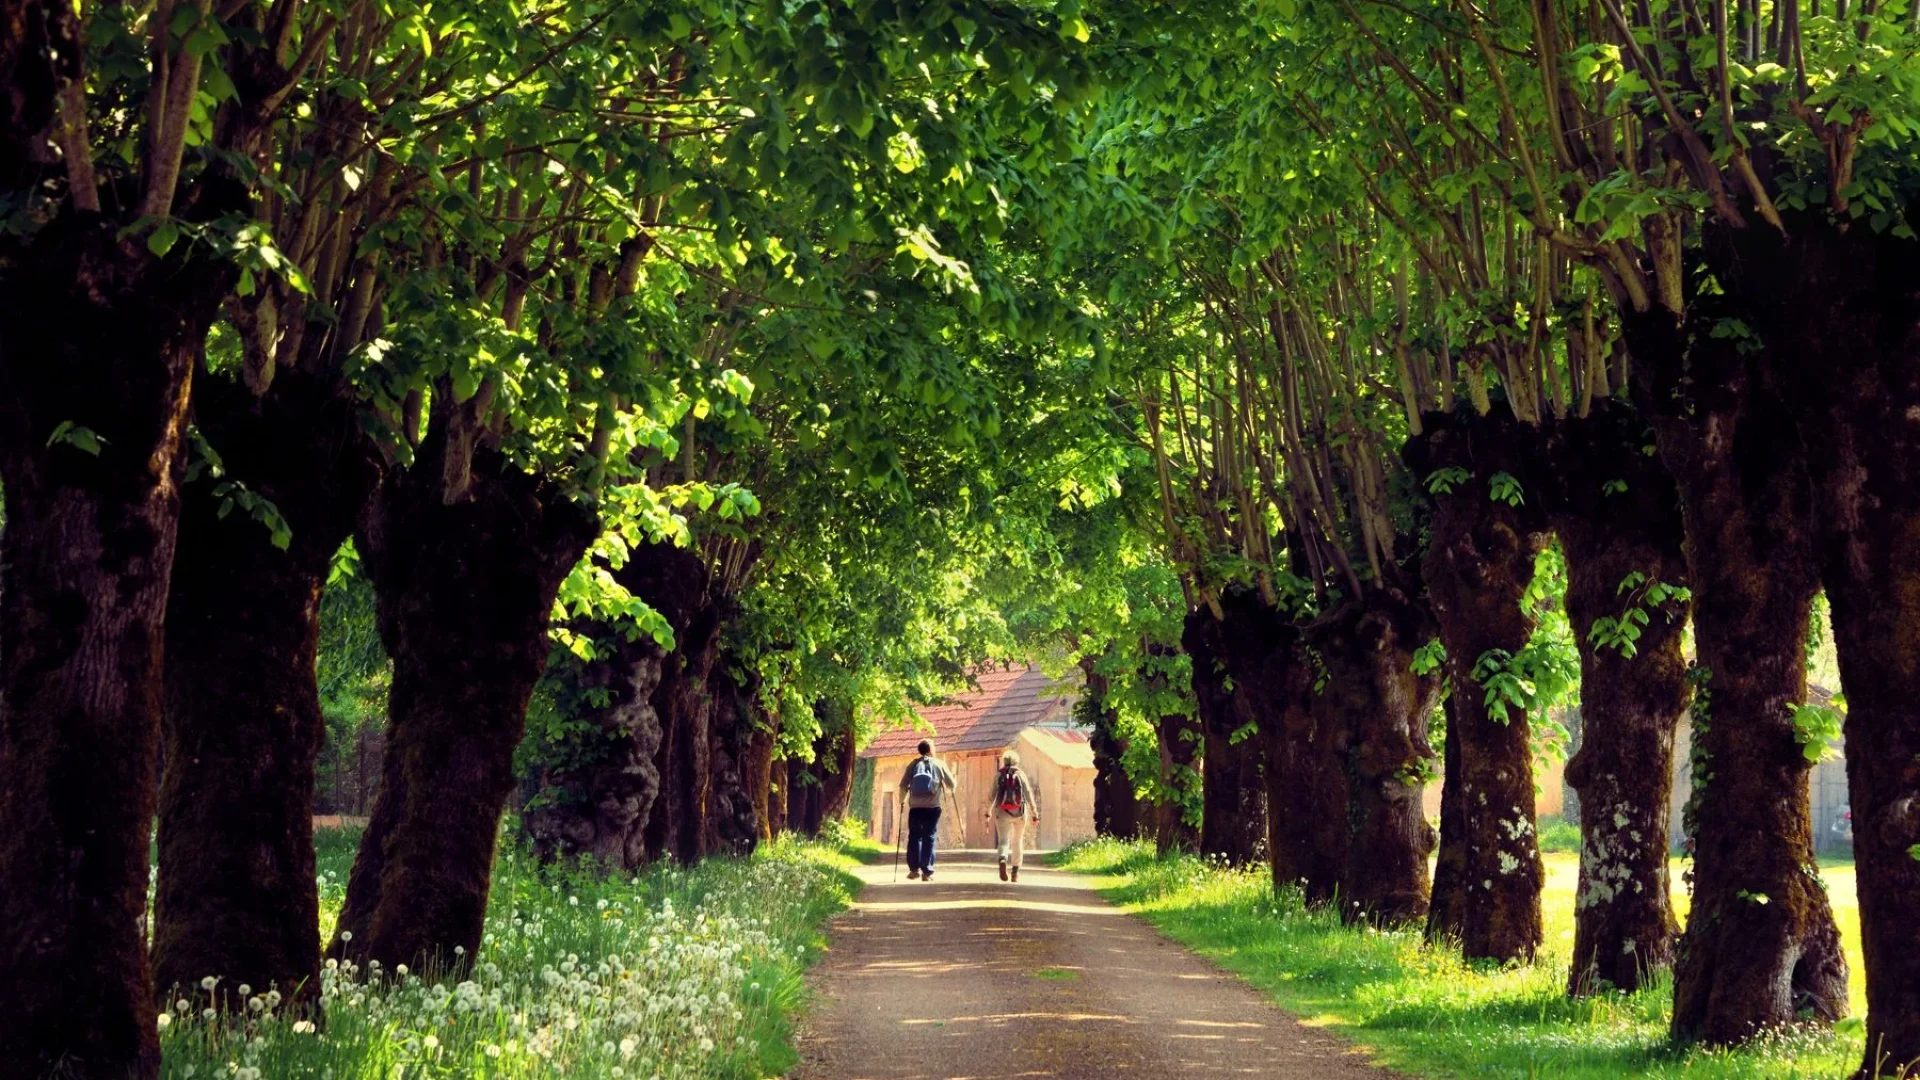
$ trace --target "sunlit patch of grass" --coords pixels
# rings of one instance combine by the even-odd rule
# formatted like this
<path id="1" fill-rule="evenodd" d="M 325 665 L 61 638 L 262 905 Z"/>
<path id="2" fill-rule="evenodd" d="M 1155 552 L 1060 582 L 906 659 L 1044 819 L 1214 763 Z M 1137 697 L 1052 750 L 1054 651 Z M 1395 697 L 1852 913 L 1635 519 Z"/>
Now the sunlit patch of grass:
<path id="1" fill-rule="evenodd" d="M 1035 977 L 1043 980 L 1058 981 L 1071 981 L 1078 980 L 1081 976 L 1079 971 L 1071 969 L 1048 967 L 1039 969 L 1034 972 Z"/>
<path id="2" fill-rule="evenodd" d="M 795 1064 L 790 1025 L 806 999 L 803 971 L 820 954 L 823 921 L 848 904 L 859 881 L 848 872 L 854 861 L 837 846 L 781 839 L 746 859 L 713 859 L 689 869 L 661 867 L 639 875 L 609 875 L 539 866 L 509 843 L 496 866 L 486 937 L 470 978 L 454 983 L 424 981 L 416 972 L 330 965 L 323 977 L 323 1018 L 282 1015 L 272 988 L 188 987 L 171 996 L 162 1025 L 163 1077 L 247 1080 L 546 1077 L 753 1080 L 782 1074 Z M 324 936 L 332 933 L 358 837 L 349 830 L 323 830 L 316 838 Z M 204 1015 L 213 994 L 258 1001 L 238 1019 Z"/>
<path id="3" fill-rule="evenodd" d="M 1823 1080 L 1846 1075 L 1860 1059 L 1859 1033 L 1789 1032 L 1733 1052 L 1675 1048 L 1667 1039 L 1672 987 L 1664 982 L 1640 992 L 1570 1000 L 1564 993 L 1571 940 L 1574 855 L 1549 855 L 1546 950 L 1538 964 L 1512 967 L 1467 963 L 1449 950 L 1426 947 L 1418 930 L 1388 931 L 1344 926 L 1332 911 L 1304 909 L 1295 895 L 1275 896 L 1265 870 L 1235 871 L 1192 857 L 1156 858 L 1150 845 L 1100 840 L 1062 852 L 1058 866 L 1103 877 L 1103 892 L 1140 913 L 1175 940 L 1224 966 L 1302 1017 L 1342 1032 L 1391 1066 L 1420 1076 L 1610 1080 L 1625 1076 L 1680 1080 Z M 1825 873 L 1852 960 L 1858 968 L 1858 921 L 1851 876 L 1829 868 Z"/>

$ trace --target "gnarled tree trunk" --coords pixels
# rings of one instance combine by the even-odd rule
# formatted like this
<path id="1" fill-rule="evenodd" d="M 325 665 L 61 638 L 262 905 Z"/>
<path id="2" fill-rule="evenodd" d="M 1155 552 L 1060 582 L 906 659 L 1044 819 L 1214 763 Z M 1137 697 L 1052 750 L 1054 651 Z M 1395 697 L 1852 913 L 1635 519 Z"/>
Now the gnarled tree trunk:
<path id="1" fill-rule="evenodd" d="M 712 704 L 709 729 L 711 774 L 706 850 L 710 853 L 740 855 L 750 854 L 760 838 L 760 809 L 754 797 L 752 772 L 755 702 L 759 687 L 758 675 L 751 672 L 737 673 L 725 661 L 715 664 L 709 681 Z"/>
<path id="2" fill-rule="evenodd" d="M 816 704 L 816 715 L 821 720 L 822 733 L 815 741 L 814 774 L 820 781 L 819 814 L 821 821 L 844 817 L 848 813 L 854 780 L 857 755 L 851 703 L 824 699 Z M 817 834 L 820 822 L 816 821 L 811 831 Z"/>
<path id="3" fill-rule="evenodd" d="M 1659 452 L 1681 492 L 1699 669 L 1692 714 L 1693 794 L 1688 815 L 1694 846 L 1693 900 L 1676 956 L 1673 1029 L 1676 1038 L 1731 1044 L 1806 1016 L 1830 1020 L 1846 1013 L 1846 963 L 1826 895 L 1814 873 L 1808 782 L 1810 766 L 1795 735 L 1792 708 L 1805 700 L 1805 639 L 1811 603 L 1817 589 L 1809 522 L 1810 494 L 1805 462 L 1782 402 L 1760 376 L 1757 362 L 1711 332 L 1711 314 L 1697 301 L 1691 334 L 1659 314 L 1622 316 L 1634 357 L 1635 393 L 1643 413 L 1653 418 Z"/>
<path id="4" fill-rule="evenodd" d="M 1267 826 L 1266 787 L 1262 771 L 1263 747 L 1256 731 L 1237 740 L 1233 738 L 1254 719 L 1246 698 L 1233 683 L 1228 664 L 1227 637 L 1255 631 L 1230 618 L 1217 618 L 1205 608 L 1188 615 L 1182 642 L 1192 662 L 1192 681 L 1203 733 L 1201 854 L 1237 865 L 1251 864 L 1267 858 Z"/>
<path id="5" fill-rule="evenodd" d="M 1831 602 L 1836 647 L 1847 706 L 1845 737 L 1868 1002 L 1863 1076 L 1893 1075 L 1903 1067 L 1920 1068 L 1920 431 L 1920 244 L 1854 223 L 1837 227 L 1822 209 L 1789 215 L 1787 235 L 1755 228 L 1722 254 L 1738 255 L 1719 270 L 1769 346 L 1766 355 L 1808 455 L 1819 567 Z"/>
<path id="6" fill-rule="evenodd" d="M 1552 520 L 1565 553 L 1568 572 L 1566 606 L 1581 659 L 1583 739 L 1567 766 L 1567 780 L 1580 794 L 1581 855 L 1569 992 L 1578 995 L 1610 988 L 1633 992 L 1671 964 L 1678 923 L 1670 903 L 1668 822 L 1675 731 L 1688 699 L 1682 640 L 1689 604 L 1649 598 L 1648 589 L 1686 586 L 1678 492 L 1663 466 L 1642 452 L 1648 437 L 1644 420 L 1621 404 L 1602 404 L 1588 417 L 1560 423 L 1553 436 Z M 1622 627 L 1638 639 L 1623 643 Z M 1596 626 L 1611 633 L 1596 641 Z"/>
<path id="7" fill-rule="evenodd" d="M 1456 698 L 1449 735 L 1458 739 L 1458 771 L 1445 779 L 1461 788 L 1464 909 L 1460 938 L 1464 956 L 1509 961 L 1531 959 L 1544 937 L 1540 898 L 1545 876 L 1536 842 L 1530 725 L 1524 709 L 1508 703 L 1504 717 L 1490 709 L 1474 671 L 1482 659 L 1518 653 L 1529 641 L 1535 620 L 1521 605 L 1543 537 L 1530 509 L 1494 495 L 1494 478 L 1504 475 L 1520 482 L 1534 435 L 1513 420 L 1433 414 L 1426 417 L 1426 434 L 1408 445 L 1408 459 L 1423 479 L 1442 469 L 1460 469 L 1449 491 L 1436 491 L 1431 547 L 1421 566 L 1445 648 Z"/>
<path id="8" fill-rule="evenodd" d="M 154 998 L 143 929 L 162 693 L 163 625 L 176 538 L 190 372 L 234 270 L 222 260 L 156 259 L 137 235 L 119 236 L 121 223 L 86 212 L 65 214 L 29 240 L 0 239 L 0 480 L 6 523 L 0 534 L 0 777 L 0 904 L 0 1061 L 28 1076 L 55 1069 L 83 1078 L 151 1077 L 159 1067 Z M 14 150 L 33 95 L 9 77 L 15 110 L 7 112 L 0 151 Z M 23 180 L 1 156 L 0 189 L 12 195 L 40 179 Z M 41 42 L 10 76 L 23 79 L 53 48 Z M 181 214 L 203 221 L 205 207 L 187 207 Z"/>
<path id="9" fill-rule="evenodd" d="M 225 476 L 273 502 L 291 535 L 283 551 L 265 525 L 214 495 L 215 476 L 187 483 L 169 602 L 153 960 L 161 1000 L 192 993 L 206 975 L 303 1001 L 317 994 L 319 974 L 318 897 L 312 835 L 314 767 L 324 734 L 315 669 L 321 595 L 332 561 L 379 477 L 377 458 L 361 432 L 357 406 L 330 381 L 287 369 L 261 398 L 226 378 L 202 378 L 194 396 L 195 422 L 225 463 Z M 231 992 L 212 1004 L 241 1010 L 247 1003 Z"/>
<path id="10" fill-rule="evenodd" d="M 568 661 L 560 676 L 576 693 L 568 697 L 604 696 L 604 704 L 591 709 L 586 718 L 593 722 L 597 734 L 578 762 L 546 771 L 540 778 L 541 800 L 524 814 L 524 828 L 537 856 L 543 860 L 585 857 L 622 870 L 637 869 L 649 861 L 644 832 L 661 787 L 656 758 L 662 728 L 652 700 L 668 652 L 649 636 L 632 640 L 604 625 L 597 625 L 594 660 Z"/>
<path id="11" fill-rule="evenodd" d="M 480 944 L 500 817 L 512 785 L 512 760 L 524 729 L 527 703 L 549 655 L 548 622 L 559 585 L 596 534 L 597 519 L 559 487 L 518 469 L 495 450 L 476 451 L 467 490 L 449 501 L 443 459 L 448 441 L 437 419 L 410 469 L 387 478 L 362 522 L 359 545 L 374 584 L 380 630 L 394 667 L 382 785 L 354 865 L 331 954 L 430 972 L 458 972 L 471 962 Z"/>
<path id="12" fill-rule="evenodd" d="M 660 855 L 647 841 L 657 814 L 664 817 L 661 750 L 671 721 L 660 712 L 668 699 L 659 692 L 669 666 L 679 664 L 675 653 L 646 635 L 630 641 L 623 631 L 599 624 L 591 628 L 599 655 L 562 673 L 579 690 L 605 694 L 604 706 L 582 706 L 599 735 L 578 762 L 551 770 L 541 779 L 545 791 L 542 804 L 526 815 L 526 829 L 542 857 L 590 855 L 622 869 L 635 869 Z M 677 647 L 690 627 L 696 627 L 706 600 L 707 568 L 698 551 L 658 542 L 637 549 L 613 574 L 617 582 L 651 606 L 675 630 Z"/>
<path id="13" fill-rule="evenodd" d="M 1433 828 L 1425 819 L 1422 798 L 1425 783 L 1438 771 L 1427 737 L 1428 719 L 1438 701 L 1442 680 L 1435 674 L 1415 674 L 1412 653 L 1433 634 L 1429 614 L 1395 589 L 1375 588 L 1314 630 L 1312 641 L 1327 670 L 1324 704 L 1314 711 L 1337 717 L 1345 738 L 1334 781 L 1343 782 L 1346 792 L 1339 899 L 1343 916 L 1391 926 L 1417 922 L 1428 916 L 1431 886 L 1427 859 L 1436 845 Z"/>

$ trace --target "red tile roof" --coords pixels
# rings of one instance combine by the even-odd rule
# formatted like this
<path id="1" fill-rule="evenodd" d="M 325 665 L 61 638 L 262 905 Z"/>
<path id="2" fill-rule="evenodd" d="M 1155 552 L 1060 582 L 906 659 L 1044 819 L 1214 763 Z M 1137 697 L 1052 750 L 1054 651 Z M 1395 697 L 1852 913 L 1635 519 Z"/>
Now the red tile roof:
<path id="1" fill-rule="evenodd" d="M 1003 668 L 990 668 L 974 673 L 979 690 L 956 696 L 949 704 L 922 707 L 917 712 L 923 723 L 884 730 L 861 752 L 861 757 L 874 758 L 912 754 L 922 737 L 932 740 L 937 754 L 984 749 L 999 749 L 1011 745 L 1022 730 L 1040 724 L 1065 722 L 1078 695 L 1068 683 L 1051 679 L 1030 664 Z"/>

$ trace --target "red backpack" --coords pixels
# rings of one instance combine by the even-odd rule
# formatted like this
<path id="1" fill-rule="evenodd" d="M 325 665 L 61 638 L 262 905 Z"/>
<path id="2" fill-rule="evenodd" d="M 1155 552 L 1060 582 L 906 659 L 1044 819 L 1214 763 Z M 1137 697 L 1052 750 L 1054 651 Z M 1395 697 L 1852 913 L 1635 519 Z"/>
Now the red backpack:
<path id="1" fill-rule="evenodd" d="M 1020 771 L 1017 766 L 1007 765 L 999 771 L 997 786 L 996 804 L 1002 812 L 1011 816 L 1020 816 L 1024 810 L 1024 802 Z"/>

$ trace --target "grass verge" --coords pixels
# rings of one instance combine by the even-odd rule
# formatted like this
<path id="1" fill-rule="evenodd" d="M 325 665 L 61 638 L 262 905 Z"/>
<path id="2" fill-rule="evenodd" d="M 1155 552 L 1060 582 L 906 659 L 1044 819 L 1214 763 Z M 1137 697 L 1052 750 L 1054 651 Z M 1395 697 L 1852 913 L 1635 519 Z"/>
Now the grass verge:
<path id="1" fill-rule="evenodd" d="M 1265 873 L 1226 870 L 1189 856 L 1156 859 L 1151 845 L 1101 840 L 1071 848 L 1055 859 L 1062 869 L 1101 876 L 1104 894 L 1144 916 L 1167 935 L 1239 976 L 1309 1023 L 1329 1027 L 1396 1069 L 1422 1077 L 1587 1080 L 1645 1077 L 1668 1080 L 1825 1080 L 1846 1075 L 1858 1061 L 1862 1046 L 1858 1023 L 1845 1024 L 1839 1032 L 1797 1032 L 1773 1037 L 1739 1051 L 1676 1049 L 1667 1042 L 1671 986 L 1573 1001 L 1564 996 L 1572 909 L 1572 867 L 1565 855 L 1549 859 L 1548 944 L 1541 962 L 1526 968 L 1467 963 L 1448 950 L 1425 947 L 1418 930 L 1386 932 L 1344 926 L 1332 912 L 1303 910 L 1295 897 L 1276 898 Z M 1853 961 L 1858 966 L 1857 923 L 1851 897 L 1832 885 Z"/>
<path id="2" fill-rule="evenodd" d="M 469 980 L 455 984 L 424 982 L 417 973 L 329 967 L 322 980 L 323 1022 L 277 1013 L 267 988 L 245 988 L 260 1004 L 241 1021 L 205 1016 L 208 992 L 197 986 L 176 992 L 162 1024 L 163 1076 L 169 1080 L 364 1080 L 564 1077 L 582 1080 L 753 1080 L 780 1075 L 795 1063 L 791 1026 L 806 997 L 802 974 L 820 953 L 822 923 L 849 903 L 859 881 L 849 871 L 861 851 L 782 838 L 745 859 L 712 859 L 688 869 L 662 867 L 634 876 L 611 876 L 543 867 L 506 844 L 496 867 L 484 947 Z M 351 830 L 326 830 L 317 835 L 324 932 L 331 932 L 358 838 Z M 238 994 L 242 988 L 218 986 L 213 993 Z"/>

